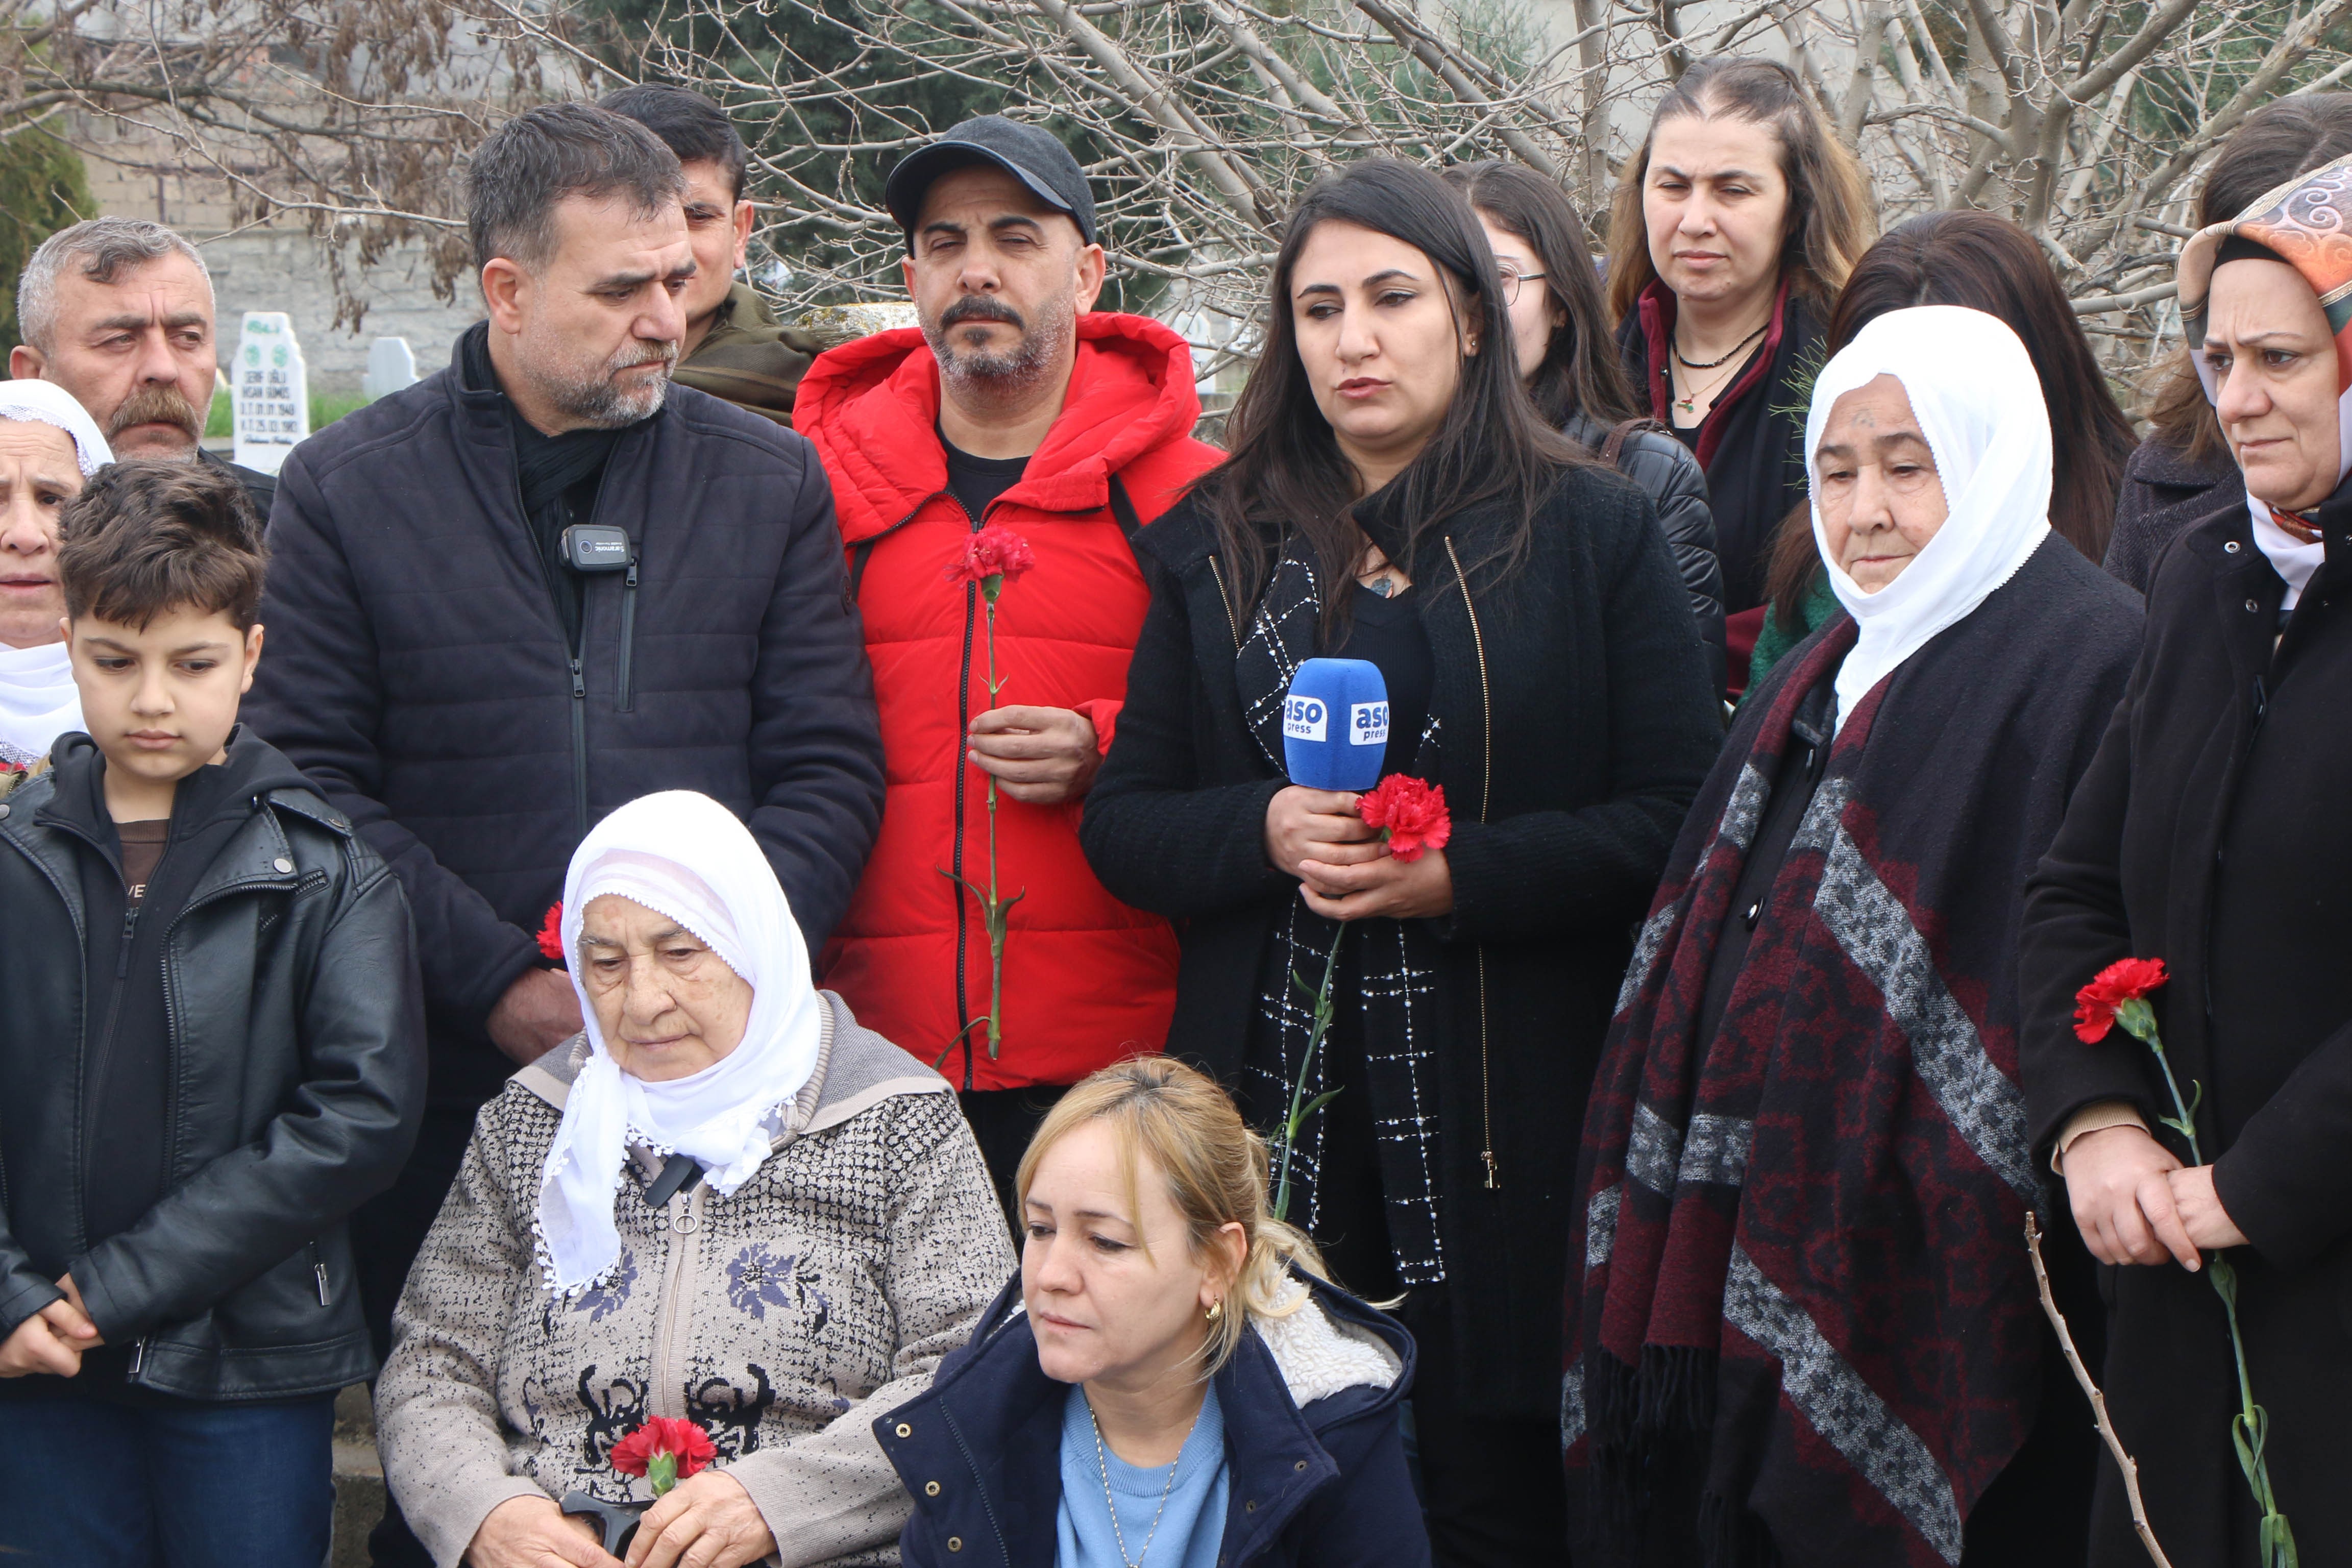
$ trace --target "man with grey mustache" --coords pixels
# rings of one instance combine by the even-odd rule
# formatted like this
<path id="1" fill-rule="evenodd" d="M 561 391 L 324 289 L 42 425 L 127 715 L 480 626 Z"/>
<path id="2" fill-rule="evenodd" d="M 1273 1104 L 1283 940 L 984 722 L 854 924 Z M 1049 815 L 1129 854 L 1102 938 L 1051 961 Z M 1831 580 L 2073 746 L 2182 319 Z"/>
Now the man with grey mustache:
<path id="1" fill-rule="evenodd" d="M 428 1006 L 429 1099 L 415 1153 L 399 1185 L 353 1216 L 361 1289 L 381 1353 L 394 1297 L 458 1165 L 478 1110 L 514 1071 L 582 1029 L 576 993 L 537 938 L 575 846 L 615 806 L 656 790 L 698 790 L 739 814 L 769 858 L 814 952 L 841 919 L 876 831 L 883 789 L 877 722 L 826 479 L 807 441 L 765 418 L 668 380 L 685 327 L 679 297 L 695 270 L 677 158 L 640 123 L 589 104 L 533 109 L 486 139 L 468 168 L 469 228 L 488 319 L 463 334 L 447 369 L 341 419 L 292 451 L 280 476 L 265 601 L 270 652 L 244 711 L 356 824 L 404 880 L 415 912 Z M 406 1561 L 394 1524 L 378 1542 L 377 1563 Z"/>
<path id="2" fill-rule="evenodd" d="M 208 269 L 198 249 L 184 237 L 155 221 L 108 216 L 78 223 L 47 238 L 29 258 L 16 284 L 20 342 L 9 353 L 9 374 L 15 379 L 45 379 L 71 395 L 95 420 L 115 458 L 185 458 L 222 468 L 238 480 L 265 519 L 271 509 L 274 477 L 228 462 L 199 446 L 216 384 L 215 300 Z"/>

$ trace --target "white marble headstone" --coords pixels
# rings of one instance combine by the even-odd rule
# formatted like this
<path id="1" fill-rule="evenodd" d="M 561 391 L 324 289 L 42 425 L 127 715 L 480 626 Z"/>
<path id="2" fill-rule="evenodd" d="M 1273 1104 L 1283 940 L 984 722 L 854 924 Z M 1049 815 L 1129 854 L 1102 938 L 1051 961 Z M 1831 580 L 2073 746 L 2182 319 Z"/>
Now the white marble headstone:
<path id="1" fill-rule="evenodd" d="M 263 473 L 277 474 L 291 447 L 310 435 L 306 368 L 288 314 L 280 311 L 246 311 L 241 334 L 231 374 L 235 431 L 234 462 Z"/>
<path id="2" fill-rule="evenodd" d="M 362 382 L 362 395 L 371 402 L 404 389 L 419 380 L 412 348 L 404 337 L 381 337 L 373 341 Z"/>

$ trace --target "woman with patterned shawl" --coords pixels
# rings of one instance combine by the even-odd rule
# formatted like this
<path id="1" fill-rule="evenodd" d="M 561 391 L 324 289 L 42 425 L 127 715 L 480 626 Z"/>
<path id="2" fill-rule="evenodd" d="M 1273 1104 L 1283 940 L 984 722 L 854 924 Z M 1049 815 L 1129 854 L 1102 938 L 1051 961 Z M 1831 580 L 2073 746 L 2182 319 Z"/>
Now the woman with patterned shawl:
<path id="1" fill-rule="evenodd" d="M 1579 1563 L 1832 1568 L 2080 1563 L 2090 1474 L 2089 1420 L 2042 1323 L 2022 1235 L 2048 1178 L 2032 1162 L 2018 1069 L 2017 947 L 2023 893 L 2123 689 L 2139 635 L 2136 600 L 2049 529 L 2053 448 L 2039 383 L 2023 345 L 1996 317 L 1953 307 L 1922 307 L 1876 318 L 1820 373 L 1807 426 L 1815 537 L 1843 612 L 1785 658 L 1743 711 L 1682 833 L 1626 977 L 1586 1123 L 1568 1302 L 1563 1416 Z"/>
<path id="2" fill-rule="evenodd" d="M 2352 949 L 2352 157 L 2296 177 L 2187 243 L 2179 265 L 2179 297 L 2189 345 L 2243 479 L 2242 491 L 2172 540 L 2148 587 L 2148 639 L 2128 691 L 2030 892 L 2021 976 L 2028 1004 L 2022 1052 L 2036 1159 L 2056 1155 L 2076 1225 L 2106 1269 L 2109 1339 L 2103 1380 L 2116 1427 L 2137 1460 L 2154 1531 L 2175 1564 L 2255 1564 L 2260 1519 L 2230 1439 L 2241 1396 L 2221 1302 L 2202 1274 L 2207 1255 L 2228 1252 L 2252 1393 L 2268 1412 L 2268 1474 L 2306 1565 L 2345 1562 L 2352 1551 L 2345 1411 L 2352 1405 L 2352 995 L 2343 956 Z M 2118 1030 L 2087 1046 L 2070 1028 L 2075 991 L 2107 964 L 2126 955 L 2164 960 L 2172 976 L 2151 998 L 2172 1067 L 2193 1102 L 2199 1151 L 2160 1124 L 2173 1105 L 2147 1050 Z M 2103 1466 L 2090 1562 L 2104 1568 L 2138 1561 L 2117 1473 Z"/>

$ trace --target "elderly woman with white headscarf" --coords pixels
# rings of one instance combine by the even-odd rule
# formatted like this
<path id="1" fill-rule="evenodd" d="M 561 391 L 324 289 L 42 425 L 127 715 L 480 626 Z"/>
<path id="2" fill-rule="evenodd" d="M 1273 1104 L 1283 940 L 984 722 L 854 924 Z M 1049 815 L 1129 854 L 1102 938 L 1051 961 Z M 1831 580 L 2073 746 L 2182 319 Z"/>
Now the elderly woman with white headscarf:
<path id="1" fill-rule="evenodd" d="M 2125 687 L 2141 621 L 2135 598 L 2050 531 L 2051 430 L 2030 356 L 2008 326 L 1973 310 L 1924 306 L 1874 319 L 1818 375 L 1807 427 L 1815 539 L 1843 612 L 1782 659 L 1745 710 L 1685 825 L 1627 976 L 1585 1127 L 1563 1405 L 1582 1563 L 2079 1564 L 2091 1468 L 2087 1413 L 2048 1339 L 2021 1237 L 2039 1188 L 2018 1076 L 2017 948 L 2023 891 Z"/>
<path id="2" fill-rule="evenodd" d="M 2205 1271 L 2227 1257 L 2251 1394 L 2269 1414 L 2264 1456 L 2273 1495 L 2306 1563 L 2352 1561 L 2345 1411 L 2352 1402 L 2352 992 L 2345 969 L 2352 926 L 2352 158 L 2297 176 L 2183 246 L 2178 289 L 2189 348 L 2243 480 L 2240 493 L 2174 538 L 2148 586 L 2147 644 L 2131 686 L 2031 893 L 2022 970 L 2030 1006 L 2023 1047 L 2036 1148 L 2056 1150 L 2076 1226 L 2112 1274 L 2104 1386 L 2117 1431 L 2136 1458 L 2153 1531 L 2173 1563 L 2228 1568 L 2263 1563 L 2262 1518 L 2231 1439 L 2242 1398 L 2223 1304 Z M 2171 1094 L 2145 1047 L 2119 1028 L 2087 1045 L 2071 1028 L 2077 989 L 2124 957 L 2163 960 L 2170 978 L 2150 999 L 2198 1140 L 2179 1136 Z M 2092 1563 L 2123 1564 L 2137 1554 L 2119 1484 L 2103 1469 Z"/>
<path id="3" fill-rule="evenodd" d="M 56 735 L 82 729 L 82 719 L 63 633 L 64 602 L 57 569 L 58 510 L 112 455 L 94 421 L 73 396 L 47 381 L 0 381 L 0 795 L 27 769 L 45 759 Z"/>
<path id="4" fill-rule="evenodd" d="M 961 1342 L 1014 1266 L 1003 1221 L 974 1142 L 945 1080 L 856 1022 L 837 996 L 813 989 L 802 934 L 757 843 L 735 817 L 706 795 L 674 791 L 633 801 L 593 828 L 572 858 L 557 929 L 586 1021 L 583 1035 L 519 1073 L 482 1112 L 460 1173 L 408 1279 L 375 1400 L 386 1479 L 409 1522 L 442 1568 L 562 1563 L 613 1568 L 612 1546 L 635 1567 L 890 1563 L 910 1505 L 872 1432 L 877 1417 L 926 1386 L 938 1359 Z M 677 1489 L 653 1501 L 666 1476 L 659 1450 L 676 1453 Z M 628 1547 L 619 1546 L 630 1509 L 650 1502 Z"/>

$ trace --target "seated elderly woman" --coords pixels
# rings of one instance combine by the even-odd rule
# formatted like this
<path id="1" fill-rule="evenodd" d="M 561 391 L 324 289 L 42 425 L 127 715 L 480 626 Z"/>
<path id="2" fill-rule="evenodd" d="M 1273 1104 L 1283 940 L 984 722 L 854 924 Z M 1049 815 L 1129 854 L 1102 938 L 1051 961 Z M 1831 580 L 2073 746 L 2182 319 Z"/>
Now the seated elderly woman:
<path id="1" fill-rule="evenodd" d="M 58 509 L 82 488 L 83 480 L 113 459 L 105 439 L 80 404 L 60 388 L 42 381 L 0 381 L 0 795 L 28 767 L 45 760 L 56 735 L 82 729 L 82 717 L 63 635 L 64 602 L 56 567 Z"/>
<path id="2" fill-rule="evenodd" d="M 481 1113 L 460 1173 L 408 1279 L 375 1400 L 385 1477 L 409 1522 L 442 1568 L 552 1563 L 614 1568 L 598 1517 L 562 1511 L 572 1493 L 604 1505 L 652 1502 L 627 1549 L 630 1565 L 887 1563 L 909 1506 L 870 1429 L 876 1416 L 925 1387 L 940 1355 L 961 1345 L 1013 1264 L 1002 1211 L 949 1085 L 812 987 L 803 936 L 757 843 L 737 819 L 708 796 L 671 791 L 618 809 L 587 836 L 570 863 L 559 930 L 586 1023 L 583 1034 L 517 1075 Z M 676 1489 L 653 1500 L 665 1467 L 637 1456 L 671 1421 L 691 1424 Z"/>
<path id="3" fill-rule="evenodd" d="M 1426 1568 L 1432 1552 L 1402 1450 L 1400 1415 L 1412 1383 L 1413 1343 L 1401 1325 L 1328 1284 L 1312 1242 L 1267 1213 L 1267 1152 L 1213 1080 L 1183 1064 L 1156 1056 L 1118 1062 L 1075 1086 L 1046 1118 L 1016 1173 L 1025 1233 L 1021 1271 L 931 1389 L 876 1423 L 876 1433 L 917 1502 L 901 1542 L 903 1568 Z"/>

